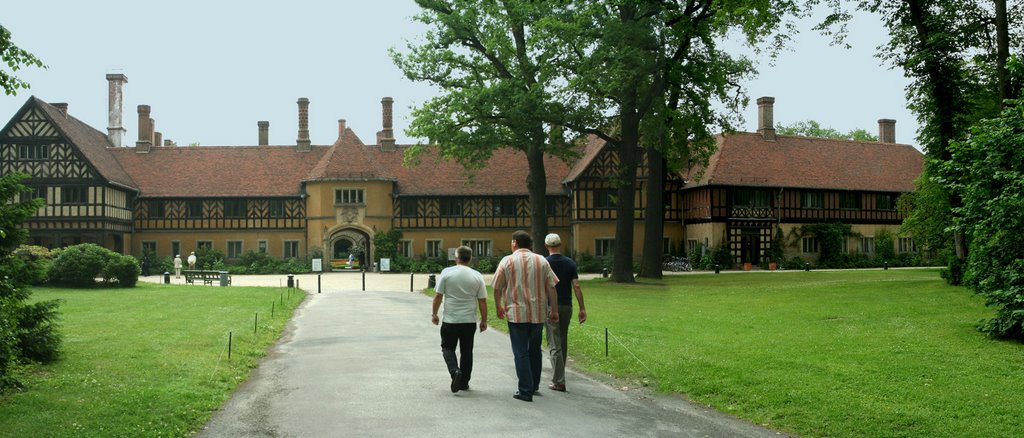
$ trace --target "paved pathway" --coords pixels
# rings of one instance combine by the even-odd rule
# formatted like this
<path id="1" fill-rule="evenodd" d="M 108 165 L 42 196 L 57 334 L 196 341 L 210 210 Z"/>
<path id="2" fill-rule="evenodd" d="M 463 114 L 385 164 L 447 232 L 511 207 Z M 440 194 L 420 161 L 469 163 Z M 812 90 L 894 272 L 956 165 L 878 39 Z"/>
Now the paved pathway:
<path id="1" fill-rule="evenodd" d="M 782 435 L 674 397 L 654 396 L 645 391 L 616 389 L 570 370 L 567 375 L 568 393 L 548 391 L 545 383 L 532 404 L 512 399 L 516 381 L 508 336 L 492 328 L 476 336 L 474 371 L 470 390 L 452 394 L 449 389 L 450 380 L 440 355 L 438 328 L 430 323 L 430 299 L 419 293 L 409 293 L 409 274 L 366 274 L 368 291 L 362 291 L 360 273 L 333 273 L 322 276 L 321 293 L 316 294 L 316 275 L 298 276 L 301 288 L 312 291 L 286 330 L 284 337 L 199 435 L 205 437 L 460 436 L 558 436 L 562 437 L 649 436 L 682 437 L 777 437 Z M 233 276 L 233 285 L 277 285 L 284 276 Z M 426 286 L 426 275 L 419 275 L 415 285 L 417 290 Z M 549 378 L 549 363 L 545 358 L 543 377 Z M 157 276 L 143 280 L 158 281 Z"/>

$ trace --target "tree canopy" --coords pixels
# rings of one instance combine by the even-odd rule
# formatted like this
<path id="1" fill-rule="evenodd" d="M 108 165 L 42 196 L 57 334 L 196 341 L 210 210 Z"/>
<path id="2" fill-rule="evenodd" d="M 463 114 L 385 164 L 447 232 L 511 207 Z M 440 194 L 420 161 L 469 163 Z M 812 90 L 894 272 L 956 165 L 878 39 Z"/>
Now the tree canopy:
<path id="1" fill-rule="evenodd" d="M 793 135 L 822 138 L 839 139 L 861 141 L 878 141 L 878 137 L 861 128 L 855 129 L 844 133 L 830 127 L 822 127 L 819 121 L 812 120 L 793 122 L 788 125 L 778 124 L 776 128 L 777 135 Z"/>
<path id="2" fill-rule="evenodd" d="M 37 57 L 14 44 L 11 38 L 12 36 L 8 29 L 0 24 L 0 60 L 7 66 L 0 65 L 0 85 L 7 95 L 16 95 L 18 89 L 28 89 L 30 85 L 13 74 L 25 66 L 33 66 L 46 69 L 46 66 Z"/>

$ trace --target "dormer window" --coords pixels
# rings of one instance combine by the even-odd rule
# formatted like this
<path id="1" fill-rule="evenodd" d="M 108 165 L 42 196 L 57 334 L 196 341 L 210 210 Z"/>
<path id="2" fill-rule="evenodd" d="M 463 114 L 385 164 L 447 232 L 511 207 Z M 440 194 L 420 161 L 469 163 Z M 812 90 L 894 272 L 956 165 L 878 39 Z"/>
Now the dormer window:
<path id="1" fill-rule="evenodd" d="M 365 204 L 364 197 L 364 189 L 341 188 L 343 189 L 335 189 L 335 204 L 338 205 L 357 204 L 361 205 Z"/>
<path id="2" fill-rule="evenodd" d="M 49 158 L 48 154 L 49 150 L 48 145 L 44 144 L 21 144 L 18 149 L 19 160 L 45 160 Z"/>

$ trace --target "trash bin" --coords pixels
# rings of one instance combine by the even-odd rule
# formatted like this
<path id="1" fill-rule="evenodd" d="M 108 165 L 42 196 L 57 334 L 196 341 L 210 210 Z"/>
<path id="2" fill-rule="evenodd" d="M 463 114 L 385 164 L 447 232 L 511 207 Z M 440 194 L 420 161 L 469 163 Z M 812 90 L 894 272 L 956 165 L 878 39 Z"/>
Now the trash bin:
<path id="1" fill-rule="evenodd" d="M 295 287 L 294 278 L 293 274 L 288 274 L 287 279 L 287 286 L 288 288 L 292 288 Z"/>
<path id="2" fill-rule="evenodd" d="M 219 271 L 219 274 L 220 286 L 224 287 L 228 286 L 228 272 L 226 271 Z"/>
<path id="3" fill-rule="evenodd" d="M 428 288 L 435 288 L 436 284 L 436 278 L 435 274 L 431 273 L 428 278 Z"/>
<path id="4" fill-rule="evenodd" d="M 170 284 L 170 273 L 168 272 L 164 272 L 163 275 L 163 283 L 166 284 Z"/>

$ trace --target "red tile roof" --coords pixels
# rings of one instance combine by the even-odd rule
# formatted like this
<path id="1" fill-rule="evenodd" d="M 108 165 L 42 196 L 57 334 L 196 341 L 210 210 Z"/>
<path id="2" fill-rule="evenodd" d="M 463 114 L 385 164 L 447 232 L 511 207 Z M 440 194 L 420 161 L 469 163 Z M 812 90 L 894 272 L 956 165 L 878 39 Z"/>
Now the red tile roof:
<path id="1" fill-rule="evenodd" d="M 328 150 L 329 146 L 312 146 L 311 152 L 298 152 L 294 145 L 286 146 L 205 146 L 155 147 L 148 153 L 137 153 L 135 148 L 109 148 L 108 150 L 134 178 L 143 197 L 242 197 L 298 196 L 300 192 L 300 183 Z"/>
<path id="2" fill-rule="evenodd" d="M 909 192 L 914 189 L 913 181 L 923 172 L 923 154 L 911 145 L 777 135 L 777 141 L 766 141 L 758 133 L 733 133 L 718 137 L 718 149 L 712 156 L 704 173 L 699 180 L 695 180 L 700 169 L 693 169 L 685 176 L 688 181 L 686 187 L 710 185 L 724 185 L 852 190 Z"/>

